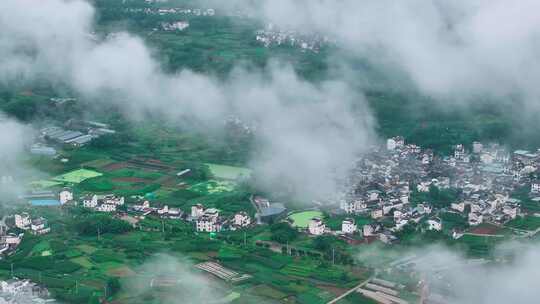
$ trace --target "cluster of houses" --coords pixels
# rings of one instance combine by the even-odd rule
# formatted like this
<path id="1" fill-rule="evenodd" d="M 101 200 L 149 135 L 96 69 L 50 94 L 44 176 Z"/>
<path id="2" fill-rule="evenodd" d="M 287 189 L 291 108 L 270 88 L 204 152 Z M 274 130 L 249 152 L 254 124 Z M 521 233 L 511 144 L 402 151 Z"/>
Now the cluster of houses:
<path id="1" fill-rule="evenodd" d="M 42 217 L 33 218 L 27 213 L 23 213 L 19 214 L 15 214 L 15 226 L 20 229 L 29 231 L 33 234 L 37 235 L 41 235 L 46 234 L 50 232 L 50 227 L 49 227 L 46 219 Z"/>
<path id="2" fill-rule="evenodd" d="M 5 304 L 24 304 L 57 303 L 55 300 L 51 299 L 49 291 L 45 288 L 28 280 L 11 279 L 6 281 L 0 281 L 0 303 Z"/>
<path id="3" fill-rule="evenodd" d="M 182 31 L 188 28 L 190 25 L 188 21 L 177 21 L 175 22 L 162 22 L 161 24 L 161 28 L 165 31 Z"/>
<path id="4" fill-rule="evenodd" d="M 274 46 L 288 46 L 301 49 L 303 51 L 309 51 L 318 53 L 323 46 L 330 43 L 329 37 L 311 34 L 309 35 L 300 33 L 293 30 L 282 30 L 275 28 L 274 24 L 269 24 L 265 29 L 256 31 L 256 41 L 268 48 Z"/>
<path id="5" fill-rule="evenodd" d="M 233 230 L 247 227 L 252 224 L 251 218 L 247 212 L 241 211 L 235 214 L 231 220 L 220 216 L 219 210 L 212 208 L 205 209 L 202 204 L 197 204 L 191 207 L 191 213 L 187 220 L 195 223 L 196 230 L 199 232 L 218 232 L 226 228 Z"/>
<path id="6" fill-rule="evenodd" d="M 83 203 L 83 207 L 92 209 L 99 212 L 105 212 L 112 213 L 117 211 L 117 207 L 124 205 L 124 197 L 118 196 L 112 194 L 106 195 L 100 195 L 92 194 L 94 195 L 89 195 L 83 198 L 82 203 Z"/>
<path id="7" fill-rule="evenodd" d="M 45 127 L 40 130 L 40 137 L 38 142 L 32 146 L 30 152 L 34 154 L 43 155 L 56 155 L 56 151 L 51 147 L 45 144 L 49 142 L 77 147 L 86 145 L 95 139 L 101 136 L 116 133 L 116 131 L 111 129 L 109 125 L 103 123 L 91 121 L 79 121 L 71 120 L 65 123 L 66 128 L 57 126 L 49 126 Z"/>
<path id="8" fill-rule="evenodd" d="M 369 216 L 376 221 L 392 219 L 395 226 L 389 229 L 373 230 L 380 234 L 390 235 L 412 222 L 418 223 L 425 222 L 428 230 L 442 230 L 444 224 L 439 217 L 441 212 L 450 212 L 460 214 L 468 220 L 469 225 L 474 226 L 486 222 L 501 226 L 522 214 L 519 200 L 511 197 L 516 188 L 530 186 L 531 197 L 540 202 L 540 181 L 534 178 L 540 167 L 540 153 L 518 150 L 511 153 L 497 144 L 484 145 L 476 141 L 472 146 L 472 151 L 468 151 L 464 145 L 455 145 L 453 155 L 446 157 L 438 157 L 430 149 L 425 150 L 414 144 L 406 144 L 404 138 L 398 136 L 387 140 L 386 147 L 374 147 L 372 151 L 359 159 L 344 186 L 344 191 L 336 200 L 340 213 Z M 430 201 L 412 204 L 411 199 L 412 193 L 428 193 L 435 188 L 440 191 L 452 189 L 457 196 L 450 206 L 441 207 Z M 315 219 L 309 233 L 321 231 L 319 220 Z M 350 231 L 352 224 L 344 222 L 345 230 Z"/>
<path id="9" fill-rule="evenodd" d="M 252 218 L 247 212 L 243 211 L 238 212 L 231 218 L 227 218 L 220 215 L 220 210 L 213 208 L 206 208 L 201 204 L 192 205 L 190 214 L 185 214 L 180 208 L 172 208 L 167 205 L 160 207 L 153 207 L 147 199 L 140 204 L 134 204 L 127 207 L 127 211 L 137 214 L 135 217 L 136 221 L 143 219 L 147 216 L 152 215 L 164 219 L 175 219 L 184 220 L 194 223 L 197 232 L 219 232 L 225 229 L 235 230 L 247 227 L 252 224 Z M 124 197 L 112 195 L 98 195 L 94 194 L 86 196 L 82 200 L 82 206 L 98 212 L 116 213 L 120 211 L 116 208 L 125 204 Z"/>
<path id="10" fill-rule="evenodd" d="M 161 218 L 176 219 L 180 219 L 183 215 L 183 211 L 177 208 L 169 208 L 168 204 L 161 208 L 155 207 L 151 207 L 149 201 L 145 200 L 141 205 L 132 205 L 127 209 L 134 212 L 142 214 L 142 218 L 151 214 L 157 215 Z"/>
<path id="11" fill-rule="evenodd" d="M 7 229 L 3 228 L 0 234 L 0 254 L 5 255 L 9 254 L 15 251 L 18 246 L 21 242 L 23 237 L 23 234 L 6 233 Z"/>
<path id="12" fill-rule="evenodd" d="M 156 8 L 152 8 L 146 7 L 148 8 L 125 8 L 124 11 L 128 13 L 141 13 L 149 15 L 158 15 L 162 16 L 171 15 L 179 15 L 199 17 L 202 16 L 206 17 L 210 17 L 215 16 L 216 12 L 214 8 Z"/>

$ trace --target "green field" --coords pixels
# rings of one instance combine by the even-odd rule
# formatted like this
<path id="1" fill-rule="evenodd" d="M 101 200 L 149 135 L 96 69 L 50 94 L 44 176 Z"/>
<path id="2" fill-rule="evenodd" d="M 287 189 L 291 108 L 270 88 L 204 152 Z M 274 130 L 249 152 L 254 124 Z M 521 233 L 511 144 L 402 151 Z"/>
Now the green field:
<path id="1" fill-rule="evenodd" d="M 39 180 L 40 181 L 35 181 L 30 184 L 32 187 L 43 188 L 47 188 L 61 185 L 62 183 L 57 181 Z"/>
<path id="2" fill-rule="evenodd" d="M 247 168 L 230 166 L 214 164 L 207 164 L 213 176 L 218 179 L 234 180 L 243 177 L 249 177 L 253 171 Z"/>
<path id="3" fill-rule="evenodd" d="M 189 190 L 197 192 L 203 194 L 210 194 L 224 192 L 230 192 L 234 190 L 235 188 L 235 184 L 231 182 L 225 181 L 217 181 L 212 180 L 208 181 L 196 184 L 190 187 Z"/>
<path id="4" fill-rule="evenodd" d="M 84 169 L 79 169 L 61 175 L 54 178 L 52 179 L 55 181 L 66 183 L 70 183 L 77 184 L 82 182 L 88 179 L 98 177 L 104 175 L 100 173 L 95 171 Z"/>
<path id="5" fill-rule="evenodd" d="M 506 226 L 508 227 L 526 230 L 533 231 L 540 228 L 540 217 L 528 216 L 526 216 L 522 218 L 517 218 L 507 223 Z"/>
<path id="6" fill-rule="evenodd" d="M 316 211 L 304 211 L 306 212 L 302 212 L 291 214 L 288 218 L 292 220 L 293 222 L 293 226 L 299 228 L 307 228 L 310 220 L 315 217 L 321 217 L 322 219 L 323 214 L 322 212 Z"/>

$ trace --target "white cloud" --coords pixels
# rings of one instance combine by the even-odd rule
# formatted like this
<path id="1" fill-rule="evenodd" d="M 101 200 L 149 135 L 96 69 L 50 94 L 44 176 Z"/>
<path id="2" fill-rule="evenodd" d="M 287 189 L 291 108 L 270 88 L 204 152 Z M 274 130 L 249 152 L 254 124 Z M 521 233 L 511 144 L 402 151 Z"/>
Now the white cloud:
<path id="1" fill-rule="evenodd" d="M 0 70 L 0 79 L 8 80 L 44 76 L 52 80 L 67 83 L 81 94 L 119 104 L 127 115 L 134 117 L 147 111 L 156 112 L 173 121 L 186 115 L 199 119 L 211 129 L 221 126 L 224 117 L 234 114 L 248 121 L 255 121 L 260 127 L 259 142 L 262 153 L 250 161 L 267 186 L 277 179 L 293 187 L 298 195 L 307 196 L 327 194 L 335 190 L 335 184 L 329 177 L 340 172 L 352 161 L 354 154 L 365 149 L 373 136 L 373 121 L 362 95 L 354 91 L 341 79 L 315 84 L 301 80 L 289 65 L 271 64 L 267 70 L 255 72 L 237 68 L 225 82 L 188 70 L 170 74 L 164 72 L 150 50 L 140 38 L 122 32 L 109 39 L 97 42 L 90 40 L 87 34 L 92 30 L 93 8 L 84 1 L 49 0 L 31 3 L 27 0 L 5 0 L 0 3 L 0 25 L 3 29 L 0 44 L 8 47 L 0 50 Z M 351 112 L 350 107 L 354 102 L 360 110 L 356 115 Z"/>

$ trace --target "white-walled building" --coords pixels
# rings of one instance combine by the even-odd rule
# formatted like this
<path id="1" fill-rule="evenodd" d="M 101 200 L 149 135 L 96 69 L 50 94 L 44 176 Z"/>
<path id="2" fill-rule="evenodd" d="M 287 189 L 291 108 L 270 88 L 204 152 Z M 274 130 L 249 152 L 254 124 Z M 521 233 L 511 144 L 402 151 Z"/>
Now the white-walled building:
<path id="1" fill-rule="evenodd" d="M 250 225 L 251 223 L 251 219 L 247 212 L 242 211 L 237 213 L 234 216 L 234 225 L 238 227 L 246 227 Z"/>
<path id="2" fill-rule="evenodd" d="M 460 203 L 451 203 L 451 209 L 461 212 L 464 212 L 465 210 L 465 206 L 467 205 L 463 202 L 458 202 Z"/>
<path id="3" fill-rule="evenodd" d="M 29 214 L 27 213 L 23 213 L 21 214 L 16 214 L 15 217 L 15 226 L 20 229 L 26 230 L 30 228 L 31 223 L 31 219 Z"/>
<path id="4" fill-rule="evenodd" d="M 196 221 L 196 230 L 199 232 L 219 232 L 222 228 L 222 224 L 219 218 L 219 210 L 213 208 L 209 208 L 204 211 L 203 215 L 199 216 Z"/>
<path id="5" fill-rule="evenodd" d="M 93 194 L 95 195 L 88 196 L 83 199 L 83 206 L 86 208 L 90 208 L 96 211 L 101 212 L 116 212 L 117 207 L 124 205 L 124 197 L 120 197 L 115 195 L 108 195 L 100 196 Z"/>
<path id="6" fill-rule="evenodd" d="M 197 204 L 191 207 L 191 217 L 194 219 L 196 219 L 200 217 L 204 214 L 205 210 L 202 204 Z"/>
<path id="7" fill-rule="evenodd" d="M 503 207 L 502 212 L 507 215 L 512 219 L 515 219 L 520 212 L 520 208 L 519 205 L 514 205 L 508 204 Z"/>
<path id="8" fill-rule="evenodd" d="M 358 213 L 362 212 L 367 209 L 367 205 L 364 201 L 360 200 L 348 201 L 343 200 L 340 205 L 340 208 L 349 214 L 354 213 Z"/>
<path id="9" fill-rule="evenodd" d="M 382 218 L 384 214 L 383 213 L 383 209 L 374 209 L 376 210 L 372 210 L 370 214 L 373 219 L 377 219 Z"/>
<path id="10" fill-rule="evenodd" d="M 405 142 L 404 138 L 400 136 L 395 136 L 397 137 L 389 138 L 387 141 L 387 150 L 392 151 L 396 149 L 396 148 L 400 148 L 404 146 Z"/>
<path id="11" fill-rule="evenodd" d="M 473 145 L 473 153 L 478 154 L 482 152 L 483 150 L 483 144 L 479 142 L 473 142 L 472 147 Z"/>
<path id="12" fill-rule="evenodd" d="M 22 234 L 20 235 L 10 234 L 6 234 L 8 235 L 2 236 L 2 241 L 10 245 L 17 245 L 21 242 L 22 238 Z"/>
<path id="13" fill-rule="evenodd" d="M 357 230 L 357 226 L 355 223 L 354 219 L 348 218 L 342 221 L 342 232 L 346 234 L 354 234 Z"/>
<path id="14" fill-rule="evenodd" d="M 308 230 L 310 234 L 315 235 L 320 235 L 324 234 L 326 227 L 321 218 L 316 217 L 312 219 L 311 219 L 308 225 Z"/>
<path id="15" fill-rule="evenodd" d="M 59 200 L 62 205 L 67 203 L 68 202 L 72 201 L 74 197 L 73 198 L 73 194 L 71 191 L 67 189 L 63 189 L 59 194 Z"/>
<path id="16" fill-rule="evenodd" d="M 116 212 L 116 205 L 112 204 L 101 204 L 94 208 L 94 209 L 99 212 Z"/>
<path id="17" fill-rule="evenodd" d="M 31 227 L 31 232 L 36 235 L 41 235 L 46 234 L 50 232 L 50 228 L 48 225 L 47 220 L 42 217 L 32 220 Z"/>
<path id="18" fill-rule="evenodd" d="M 468 221 L 469 225 L 474 226 L 476 226 L 482 223 L 483 221 L 483 216 L 481 213 L 477 212 L 470 212 L 468 216 Z"/>
<path id="19" fill-rule="evenodd" d="M 364 237 L 369 236 L 373 236 L 377 234 L 381 229 L 381 225 L 376 223 L 372 223 L 374 224 L 367 224 L 363 226 L 363 235 Z"/>
<path id="20" fill-rule="evenodd" d="M 172 219 L 178 219 L 182 216 L 182 212 L 180 209 L 176 208 L 169 208 L 168 205 L 166 205 L 162 208 L 157 210 L 158 215 L 161 217 L 166 217 Z"/>
<path id="21" fill-rule="evenodd" d="M 427 221 L 428 226 L 428 230 L 432 230 L 441 231 L 442 229 L 442 221 L 438 218 L 432 218 Z"/>
<path id="22" fill-rule="evenodd" d="M 98 204 L 98 199 L 97 195 L 91 195 L 93 196 L 89 196 L 83 199 L 83 207 L 88 208 L 96 208 Z"/>
<path id="23" fill-rule="evenodd" d="M 540 180 L 536 180 L 531 183 L 531 192 L 534 193 L 540 193 Z"/>

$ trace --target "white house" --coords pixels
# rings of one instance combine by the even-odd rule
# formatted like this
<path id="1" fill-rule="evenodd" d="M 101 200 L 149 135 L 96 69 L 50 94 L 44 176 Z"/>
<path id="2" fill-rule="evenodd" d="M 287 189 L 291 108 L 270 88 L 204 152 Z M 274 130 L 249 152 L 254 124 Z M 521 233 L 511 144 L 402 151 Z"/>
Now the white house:
<path id="1" fill-rule="evenodd" d="M 87 197 L 83 199 L 83 206 L 86 208 L 96 208 L 98 204 L 98 199 L 97 195 L 93 195 L 88 197 Z"/>
<path id="2" fill-rule="evenodd" d="M 504 206 L 502 212 L 507 215 L 512 219 L 515 219 L 519 213 L 520 211 L 519 205 L 512 205 L 508 204 Z"/>
<path id="3" fill-rule="evenodd" d="M 473 142 L 472 147 L 473 145 L 473 153 L 478 154 L 482 152 L 483 150 L 483 144 L 479 142 Z"/>
<path id="4" fill-rule="evenodd" d="M 59 194 L 59 200 L 62 205 L 68 202 L 73 200 L 73 193 L 67 189 L 63 189 Z"/>
<path id="5" fill-rule="evenodd" d="M 234 217 L 234 225 L 240 227 L 246 227 L 250 225 L 251 223 L 251 219 L 249 215 L 246 212 L 242 211 L 237 213 L 236 213 Z"/>
<path id="6" fill-rule="evenodd" d="M 425 214 L 431 214 L 432 210 L 432 207 L 424 203 L 420 203 L 422 204 L 418 204 L 415 209 L 418 213 L 422 215 Z"/>
<path id="7" fill-rule="evenodd" d="M 195 219 L 196 219 L 202 216 L 203 215 L 205 211 L 203 206 L 201 204 L 197 204 L 191 207 L 191 217 Z"/>
<path id="8" fill-rule="evenodd" d="M 354 219 L 346 218 L 348 219 L 343 220 L 342 223 L 342 232 L 346 234 L 352 234 L 356 232 L 357 230 L 357 226 L 355 223 Z"/>
<path id="9" fill-rule="evenodd" d="M 398 231 L 400 230 L 409 223 L 409 220 L 408 220 L 404 218 L 402 219 L 398 219 L 400 220 L 395 221 L 395 226 L 393 228 L 394 231 Z"/>
<path id="10" fill-rule="evenodd" d="M 373 219 L 377 219 L 383 217 L 383 210 L 381 209 L 376 209 L 371 211 L 371 216 Z"/>
<path id="11" fill-rule="evenodd" d="M 209 232 L 209 233 L 222 231 L 221 230 L 222 226 L 221 225 L 216 219 L 205 215 L 201 216 L 196 222 L 196 230 L 199 232 Z"/>
<path id="12" fill-rule="evenodd" d="M 531 192 L 534 193 L 540 193 L 540 180 L 536 180 L 531 183 Z"/>
<path id="13" fill-rule="evenodd" d="M 379 224 L 373 223 L 375 224 L 367 224 L 363 226 L 363 235 L 364 237 L 368 236 L 372 236 L 378 233 L 381 229 L 381 228 L 380 224 Z"/>
<path id="14" fill-rule="evenodd" d="M 222 224 L 219 220 L 219 210 L 212 208 L 210 208 L 205 211 L 203 215 L 197 218 L 196 225 L 196 230 L 199 232 L 219 232 L 222 228 Z"/>
<path id="15" fill-rule="evenodd" d="M 460 202 L 458 203 L 451 203 L 451 209 L 453 209 L 460 212 L 464 212 L 465 210 L 465 204 L 464 202 Z"/>
<path id="16" fill-rule="evenodd" d="M 438 218 L 432 218 L 427 221 L 428 226 L 428 230 L 432 230 L 441 231 L 442 229 L 442 221 Z"/>
<path id="17" fill-rule="evenodd" d="M 308 225 L 308 230 L 310 234 L 315 235 L 323 235 L 326 227 L 322 220 L 320 218 L 316 217 L 312 219 L 311 219 Z"/>
<path id="18" fill-rule="evenodd" d="M 21 241 L 22 238 L 21 237 L 22 233 L 21 235 L 10 234 L 8 234 L 2 237 L 5 243 L 11 245 L 18 245 Z"/>
<path id="19" fill-rule="evenodd" d="M 96 211 L 101 212 L 115 212 L 116 210 L 116 205 L 114 204 L 108 204 L 104 203 L 102 204 L 101 204 L 96 207 L 95 208 Z"/>
<path id="20" fill-rule="evenodd" d="M 31 227 L 31 232 L 36 235 L 41 235 L 46 234 L 50 232 L 50 227 L 48 227 L 47 221 L 43 218 L 42 217 L 32 220 Z"/>
<path id="21" fill-rule="evenodd" d="M 431 181 L 423 181 L 425 182 L 420 182 L 417 186 L 417 191 L 420 192 L 429 192 L 430 187 L 432 183 Z"/>
<path id="22" fill-rule="evenodd" d="M 469 225 L 474 226 L 476 226 L 482 223 L 483 221 L 483 216 L 481 213 L 477 212 L 470 212 L 468 218 Z"/>
<path id="23" fill-rule="evenodd" d="M 176 208 L 169 208 L 168 205 L 165 205 L 162 209 L 158 209 L 157 212 L 160 217 L 166 217 L 172 219 L 177 219 L 181 217 L 182 213 L 180 209 Z"/>
<path id="24" fill-rule="evenodd" d="M 403 137 L 399 136 L 397 136 L 387 140 L 387 150 L 392 151 L 396 149 L 396 148 L 400 148 L 404 146 L 405 142 Z"/>
<path id="25" fill-rule="evenodd" d="M 384 232 L 379 234 L 379 240 L 384 243 L 386 244 L 390 244 L 396 242 L 398 239 L 389 231 L 384 231 Z"/>
<path id="26" fill-rule="evenodd" d="M 23 213 L 21 214 L 16 214 L 15 217 L 15 226 L 18 228 L 25 230 L 29 229 L 31 224 L 31 219 L 29 214 L 27 213 Z"/>
<path id="27" fill-rule="evenodd" d="M 350 214 L 353 213 L 357 213 L 361 212 L 367 208 L 367 204 L 363 201 L 361 200 L 347 201 L 343 200 L 340 205 L 340 208 L 344 210 L 345 212 Z"/>

